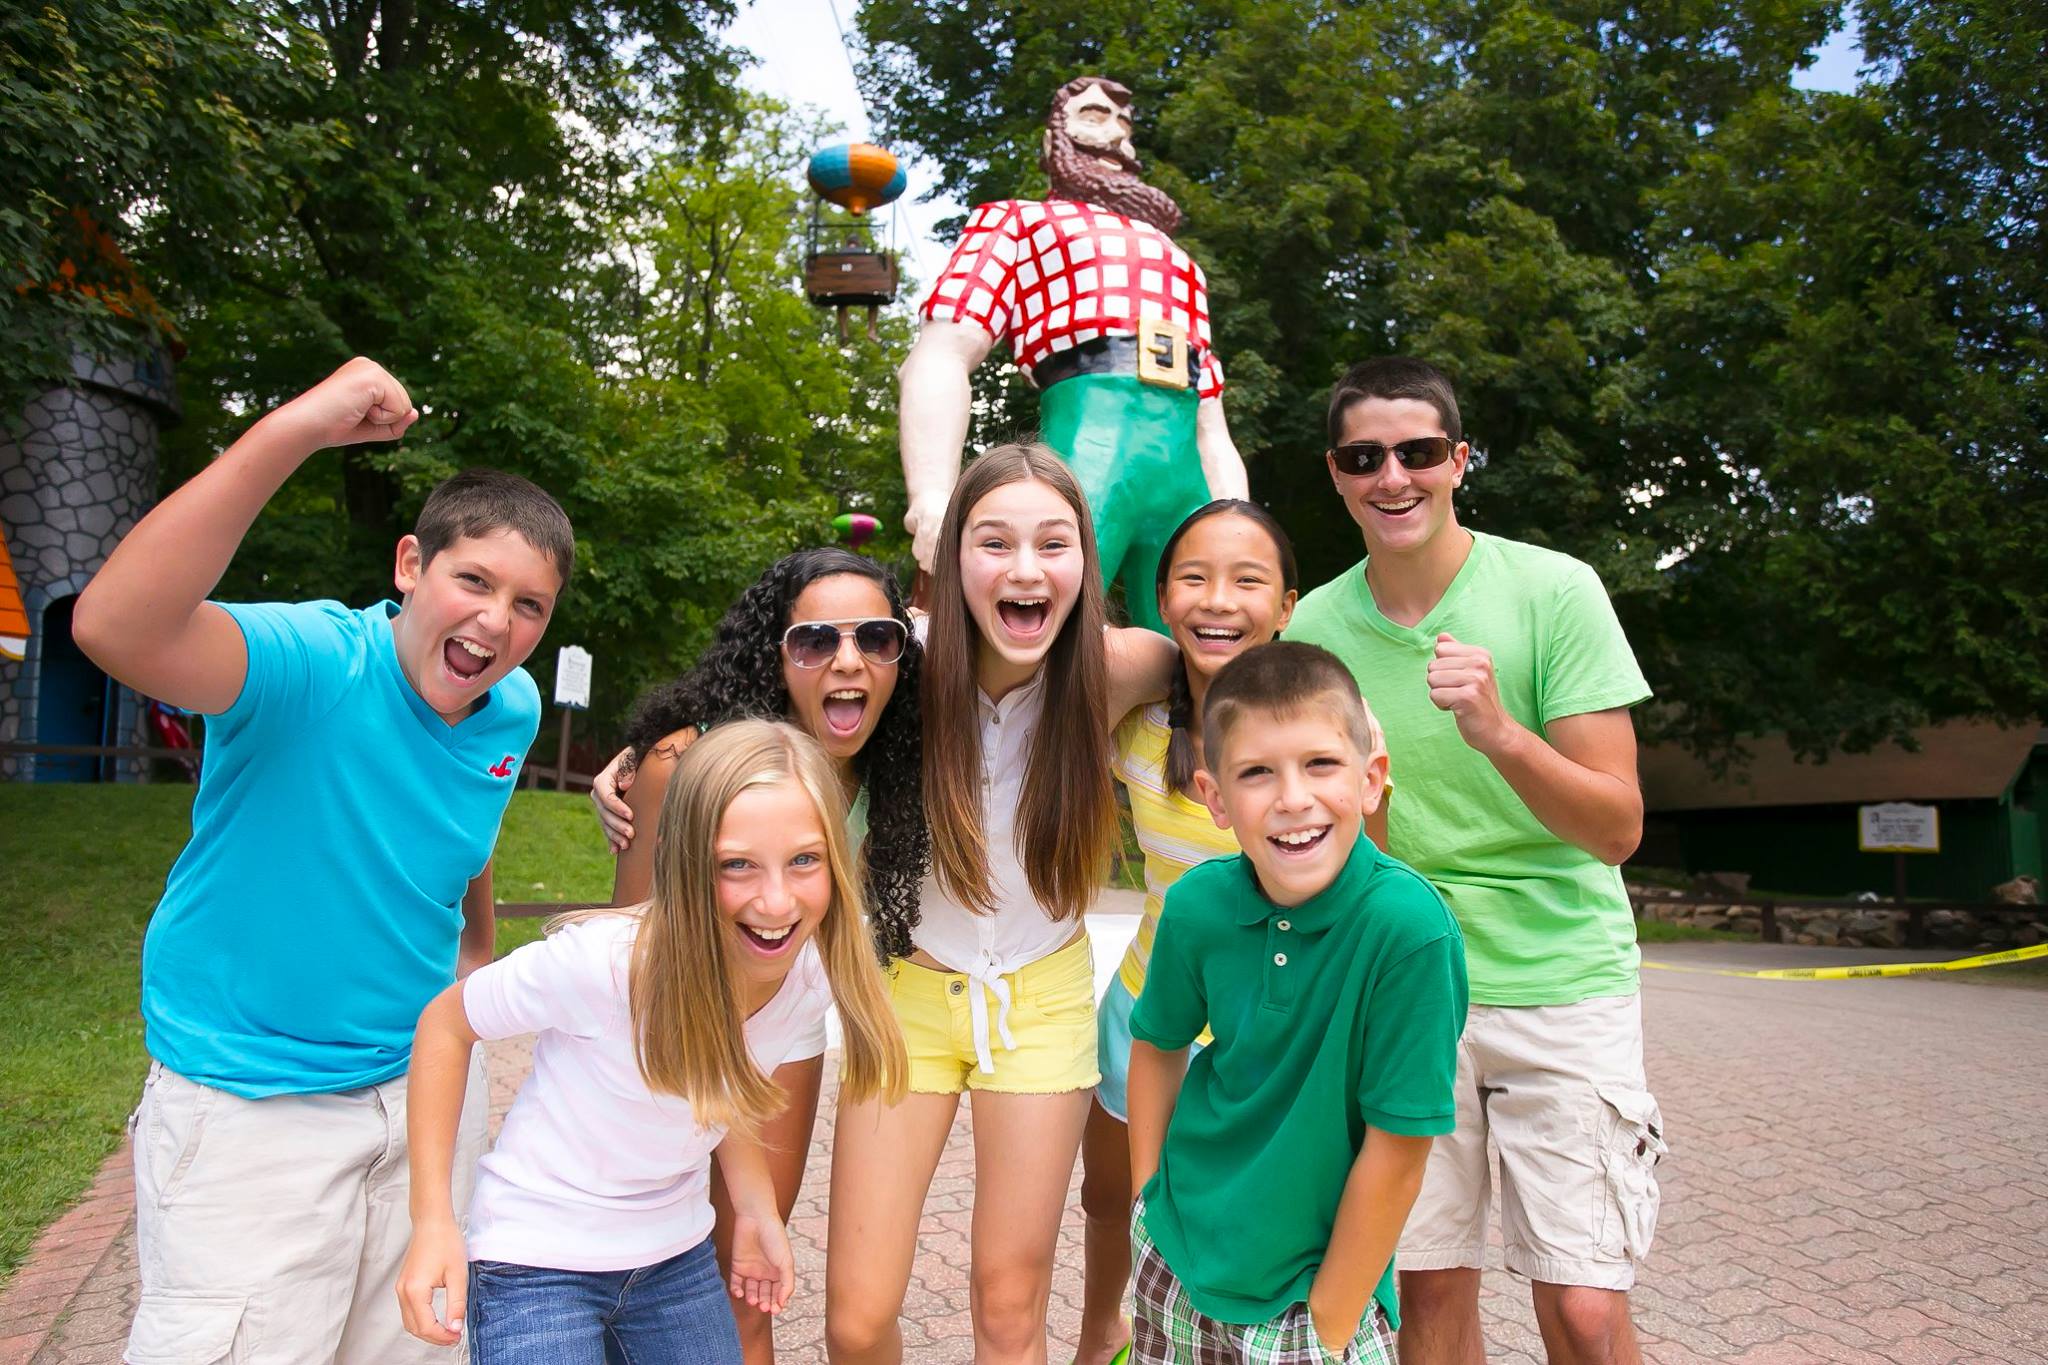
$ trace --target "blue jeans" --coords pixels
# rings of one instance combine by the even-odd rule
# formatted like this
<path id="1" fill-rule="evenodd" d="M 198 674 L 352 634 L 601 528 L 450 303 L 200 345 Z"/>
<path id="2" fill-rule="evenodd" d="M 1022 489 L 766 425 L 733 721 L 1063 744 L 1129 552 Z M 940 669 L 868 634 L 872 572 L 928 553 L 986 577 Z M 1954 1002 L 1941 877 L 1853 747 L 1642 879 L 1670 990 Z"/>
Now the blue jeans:
<path id="1" fill-rule="evenodd" d="M 742 1358 L 736 1327 L 710 1238 L 692 1249 L 654 1265 L 625 1271 L 581 1272 L 476 1260 L 470 1268 L 467 1328 L 472 1365 L 738 1365 Z"/>

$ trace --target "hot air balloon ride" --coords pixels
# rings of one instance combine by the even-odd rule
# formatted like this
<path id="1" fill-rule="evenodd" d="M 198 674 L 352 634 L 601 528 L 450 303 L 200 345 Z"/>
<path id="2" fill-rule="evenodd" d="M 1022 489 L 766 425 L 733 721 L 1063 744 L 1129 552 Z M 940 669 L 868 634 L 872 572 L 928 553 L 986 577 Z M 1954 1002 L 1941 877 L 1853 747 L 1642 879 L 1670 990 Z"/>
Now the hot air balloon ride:
<path id="1" fill-rule="evenodd" d="M 807 165 L 807 180 L 819 199 L 813 204 L 805 264 L 805 290 L 813 305 L 836 307 L 841 341 L 846 339 L 847 308 L 855 306 L 867 307 L 869 339 L 877 340 L 876 309 L 895 300 L 900 275 L 895 253 L 887 248 L 869 212 L 893 202 L 907 187 L 907 173 L 890 151 L 867 142 L 828 146 L 814 154 Z M 824 213 L 825 202 L 844 210 L 845 216 Z"/>

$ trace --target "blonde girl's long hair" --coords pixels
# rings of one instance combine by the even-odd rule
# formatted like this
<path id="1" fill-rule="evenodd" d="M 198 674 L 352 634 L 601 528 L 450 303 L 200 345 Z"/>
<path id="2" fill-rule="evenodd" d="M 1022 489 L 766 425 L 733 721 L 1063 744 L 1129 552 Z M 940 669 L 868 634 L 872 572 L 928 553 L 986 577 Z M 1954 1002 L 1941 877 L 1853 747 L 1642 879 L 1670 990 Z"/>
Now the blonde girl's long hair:
<path id="1" fill-rule="evenodd" d="M 627 992 L 639 1069 L 650 1089 L 686 1098 L 699 1121 L 750 1136 L 782 1109 L 788 1098 L 756 1064 L 746 1046 L 744 980 L 737 967 L 739 931 L 719 906 L 717 840 L 726 811 L 743 790 L 794 782 L 811 798 L 820 819 L 834 893 L 814 936 L 843 1028 L 842 1090 L 849 1099 L 900 1099 L 908 1082 L 905 1050 L 863 922 L 862 879 L 845 837 L 846 803 L 833 763 L 812 738 L 786 722 L 746 719 L 715 726 L 687 748 L 670 778 L 657 824 L 651 889 L 631 956 Z"/>
<path id="2" fill-rule="evenodd" d="M 931 619 L 923 673 L 923 791 L 935 878 L 955 900 L 981 913 L 996 908 L 989 878 L 981 783 L 982 760 L 975 666 L 982 639 L 962 595 L 960 558 L 966 520 L 977 503 L 997 488 L 1031 479 L 1047 484 L 1073 508 L 1084 558 L 1080 596 L 1043 660 L 1044 698 L 1014 825 L 1018 853 L 1035 899 L 1055 921 L 1078 917 L 1099 892 L 1116 835 L 1104 635 L 1106 611 L 1091 516 L 1082 492 L 1067 463 L 1042 443 L 1015 443 L 992 448 L 968 465 L 951 497 L 934 556 Z"/>

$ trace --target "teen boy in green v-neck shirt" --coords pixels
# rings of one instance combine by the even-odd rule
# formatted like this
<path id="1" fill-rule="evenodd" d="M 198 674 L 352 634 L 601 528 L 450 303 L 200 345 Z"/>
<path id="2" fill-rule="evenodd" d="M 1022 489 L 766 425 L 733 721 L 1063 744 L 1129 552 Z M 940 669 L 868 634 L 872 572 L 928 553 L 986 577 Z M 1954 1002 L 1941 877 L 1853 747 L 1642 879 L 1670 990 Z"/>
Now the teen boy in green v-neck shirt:
<path id="1" fill-rule="evenodd" d="M 1653 1167 L 1663 1148 L 1660 1114 L 1644 1080 L 1634 920 L 1618 866 L 1640 840 L 1642 812 L 1630 709 L 1650 693 L 1597 575 L 1568 555 L 1462 528 L 1453 500 L 1470 458 L 1451 383 L 1423 361 L 1388 357 L 1356 365 L 1333 389 L 1328 414 L 1331 480 L 1365 538 L 1366 560 L 1300 601 L 1286 637 L 1323 646 L 1345 661 L 1381 719 L 1393 765 L 1416 777 L 1390 811 L 1389 846 L 1444 894 L 1465 935 L 1473 1006 L 1461 1047 L 1456 1133 L 1438 1142 L 1400 1247 L 1403 1365 L 1464 1365 L 1484 1358 L 1477 1298 L 1490 1199 L 1487 1140 L 1500 1152 L 1505 1264 L 1528 1278 L 1551 1361 L 1639 1361 L 1626 1295 L 1650 1242 L 1659 1202 Z"/>
<path id="2" fill-rule="evenodd" d="M 1457 1041 L 1466 1011 L 1465 950 L 1455 921 L 1427 881 L 1376 849 L 1361 827 L 1385 788 L 1386 757 L 1375 754 L 1361 698 L 1344 665 L 1321 648 L 1281 642 L 1250 650 L 1217 675 L 1204 708 L 1205 769 L 1196 783 L 1217 824 L 1234 832 L 1244 854 L 1194 867 L 1167 894 L 1143 991 L 1133 1011 L 1128 1093 L 1133 1180 L 1143 1191 L 1132 1218 L 1137 1306 L 1132 1353 L 1141 1365 L 1228 1360 L 1253 1365 L 1392 1365 L 1397 1312 L 1391 1262 L 1398 1232 L 1420 1185 L 1432 1135 L 1451 1131 Z M 1189 1064 L 1186 1048 L 1207 1025 L 1215 1040 Z"/>

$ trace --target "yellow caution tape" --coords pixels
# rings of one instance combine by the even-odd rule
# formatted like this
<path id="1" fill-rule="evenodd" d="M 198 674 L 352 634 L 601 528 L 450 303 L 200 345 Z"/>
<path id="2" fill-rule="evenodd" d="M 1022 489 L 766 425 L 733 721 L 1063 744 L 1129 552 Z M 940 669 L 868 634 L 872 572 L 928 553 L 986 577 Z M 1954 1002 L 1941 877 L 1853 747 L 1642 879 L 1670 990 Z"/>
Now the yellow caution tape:
<path id="1" fill-rule="evenodd" d="M 2030 960 L 2048 956 L 2048 943 L 1941 962 L 1925 962 L 1760 970 L 1752 971 L 1698 967 L 1646 960 L 1641 963 L 1642 967 L 1686 973 L 1777 980 L 1835 980 L 1904 976 L 1971 969 Z"/>

